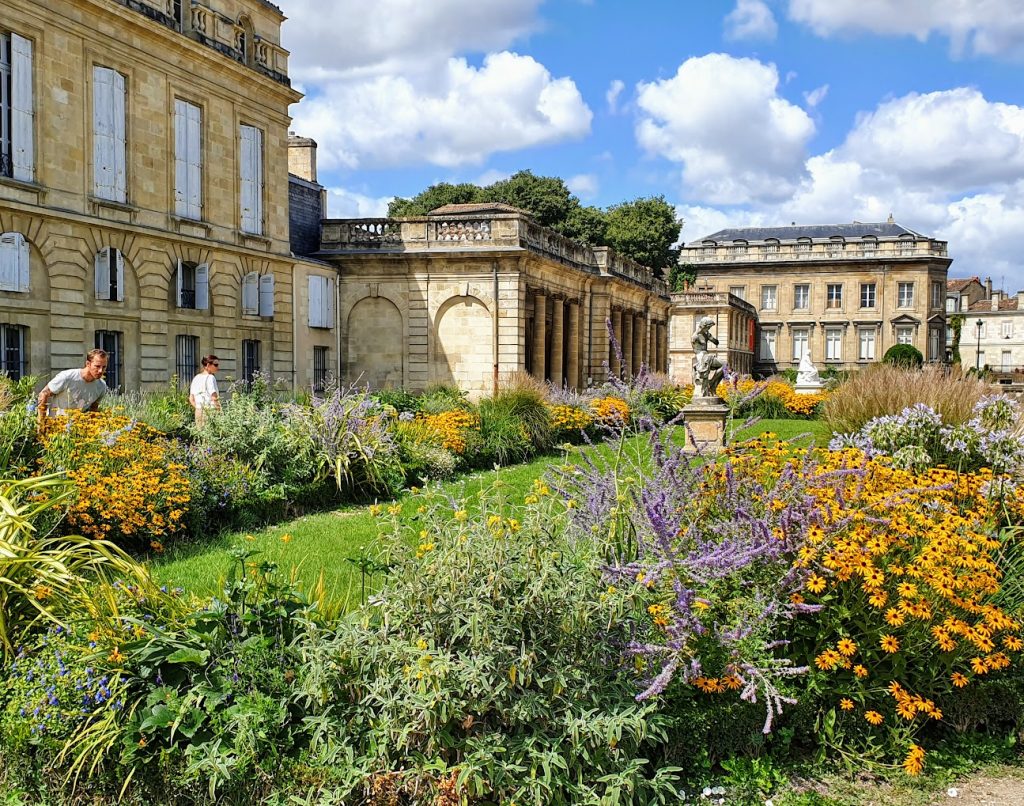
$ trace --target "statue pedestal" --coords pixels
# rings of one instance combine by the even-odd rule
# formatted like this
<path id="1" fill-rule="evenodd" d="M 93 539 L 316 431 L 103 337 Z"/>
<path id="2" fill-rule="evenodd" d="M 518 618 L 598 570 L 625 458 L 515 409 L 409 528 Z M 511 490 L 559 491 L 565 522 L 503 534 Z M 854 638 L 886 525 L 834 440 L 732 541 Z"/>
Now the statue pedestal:
<path id="1" fill-rule="evenodd" d="M 819 381 L 801 381 L 799 377 L 794 387 L 795 393 L 804 395 L 811 394 L 819 394 L 824 389 L 824 385 Z"/>
<path id="2" fill-rule="evenodd" d="M 726 448 L 726 425 L 729 409 L 722 398 L 715 396 L 709 397 L 695 397 L 692 402 L 683 408 L 683 419 L 686 451 L 714 454 Z"/>

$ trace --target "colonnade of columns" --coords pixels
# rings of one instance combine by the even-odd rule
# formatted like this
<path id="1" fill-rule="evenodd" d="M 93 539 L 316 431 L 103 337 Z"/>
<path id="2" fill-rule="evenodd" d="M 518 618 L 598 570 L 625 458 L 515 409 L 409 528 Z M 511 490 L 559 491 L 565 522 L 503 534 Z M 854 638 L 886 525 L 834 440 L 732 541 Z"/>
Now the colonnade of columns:
<path id="1" fill-rule="evenodd" d="M 537 292 L 533 294 L 534 304 L 534 313 L 527 369 L 534 377 L 552 382 L 560 386 L 579 388 L 584 385 L 582 351 L 580 301 Z"/>
<path id="2" fill-rule="evenodd" d="M 651 320 L 649 313 L 628 311 L 614 307 L 611 317 L 613 334 L 621 352 L 621 361 L 613 345 L 609 344 L 609 364 L 612 374 L 619 377 L 631 377 L 639 373 L 641 366 L 645 364 L 651 371 L 665 371 L 667 364 L 667 324 Z"/>

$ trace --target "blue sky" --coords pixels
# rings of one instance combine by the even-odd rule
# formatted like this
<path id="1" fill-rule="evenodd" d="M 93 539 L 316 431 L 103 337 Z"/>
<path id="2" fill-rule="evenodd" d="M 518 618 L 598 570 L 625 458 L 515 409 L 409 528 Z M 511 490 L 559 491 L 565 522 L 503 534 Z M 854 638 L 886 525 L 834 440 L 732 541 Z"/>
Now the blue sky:
<path id="1" fill-rule="evenodd" d="M 282 43 L 291 50 L 290 73 L 307 98 L 292 108 L 294 130 L 319 142 L 320 181 L 330 189 L 330 216 L 381 216 L 392 196 L 409 196 L 438 181 L 489 183 L 522 169 L 563 177 L 583 202 L 603 207 L 642 196 L 663 195 L 684 219 L 683 239 L 690 242 L 725 226 L 838 223 L 883 220 L 891 213 L 899 223 L 950 242 L 951 276 L 987 275 L 1012 293 L 1024 285 L 1024 0 L 385 0 L 278 0 L 286 16 Z"/>

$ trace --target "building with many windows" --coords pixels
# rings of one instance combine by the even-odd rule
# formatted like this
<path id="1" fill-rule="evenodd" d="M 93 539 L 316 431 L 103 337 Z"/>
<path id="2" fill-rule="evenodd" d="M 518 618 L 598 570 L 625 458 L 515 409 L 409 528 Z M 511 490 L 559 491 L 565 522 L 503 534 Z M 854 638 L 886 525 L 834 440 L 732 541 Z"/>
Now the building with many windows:
<path id="1" fill-rule="evenodd" d="M 110 352 L 108 383 L 114 387 L 137 388 L 165 384 L 174 374 L 187 383 L 204 353 L 218 354 L 224 377 L 251 378 L 258 370 L 290 385 L 310 386 L 314 364 L 296 361 L 295 344 L 312 328 L 294 314 L 307 292 L 293 282 L 298 271 L 334 279 L 332 268 L 292 257 L 289 240 L 288 106 L 300 98 L 287 77 L 287 53 L 280 46 L 281 11 L 267 0 L 214 0 L 208 4 L 161 0 L 6 0 L 0 13 L 0 346 L 0 369 L 12 375 L 45 375 L 82 364 L 83 354 L 97 345 Z M 318 357 L 335 367 L 338 351 L 329 349 Z"/>
<path id="2" fill-rule="evenodd" d="M 712 292 L 727 293 L 750 303 L 758 311 L 752 373 L 762 376 L 798 366 L 805 353 L 819 366 L 847 370 L 880 360 L 889 347 L 900 342 L 915 345 L 928 361 L 945 360 L 946 273 L 950 264 L 945 243 L 900 226 L 891 220 L 885 223 L 733 229 L 723 230 L 683 246 L 679 262 L 695 266 L 698 286 Z"/>

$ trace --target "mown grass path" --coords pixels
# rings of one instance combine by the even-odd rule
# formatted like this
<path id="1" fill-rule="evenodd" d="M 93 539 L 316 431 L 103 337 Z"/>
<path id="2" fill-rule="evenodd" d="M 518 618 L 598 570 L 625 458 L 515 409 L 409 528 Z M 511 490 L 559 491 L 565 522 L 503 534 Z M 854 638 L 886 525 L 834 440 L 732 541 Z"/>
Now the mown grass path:
<path id="1" fill-rule="evenodd" d="M 186 592 L 202 598 L 211 597 L 220 591 L 235 562 L 231 549 L 241 547 L 259 553 L 254 559 L 271 561 L 287 572 L 292 572 L 298 586 L 309 594 L 321 587 L 324 598 L 340 609 L 349 609 L 359 604 L 364 580 L 357 562 L 360 557 L 371 557 L 378 537 L 378 521 L 370 514 L 368 504 L 358 504 L 305 516 L 250 533 L 229 533 L 204 541 L 172 548 L 152 566 L 159 583 L 185 588 Z M 522 500 L 533 484 L 551 465 L 566 461 L 562 453 L 540 457 L 529 463 L 498 470 L 473 472 L 441 485 L 442 492 L 457 500 L 465 500 L 471 512 L 474 499 L 500 477 L 510 500 Z M 782 439 L 792 439 L 807 433 L 822 445 L 829 436 L 821 422 L 797 420 L 764 420 L 734 434 L 734 439 L 747 439 L 765 432 L 774 432 Z M 395 500 L 402 508 L 401 518 L 412 517 L 418 505 L 409 491 Z M 626 450 L 644 452 L 646 439 L 635 437 L 627 442 Z M 610 456 L 613 448 L 606 444 L 581 449 Z M 374 588 L 376 580 L 370 578 L 370 586 Z M 673 438 L 682 438 L 679 430 Z"/>

